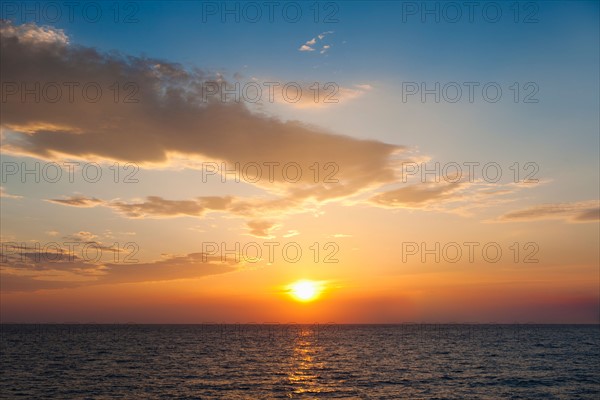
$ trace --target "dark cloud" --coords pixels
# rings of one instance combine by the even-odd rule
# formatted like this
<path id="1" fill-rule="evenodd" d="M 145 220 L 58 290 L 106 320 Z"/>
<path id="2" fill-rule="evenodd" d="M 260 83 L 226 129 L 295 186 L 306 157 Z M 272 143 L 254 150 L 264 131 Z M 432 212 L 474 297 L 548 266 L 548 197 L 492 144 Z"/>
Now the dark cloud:
<path id="1" fill-rule="evenodd" d="M 212 256 L 201 253 L 193 253 L 182 256 L 169 256 L 161 260 L 143 263 L 127 263 L 93 262 L 75 254 L 60 252 L 37 251 L 29 248 L 9 248 L 3 243 L 0 264 L 1 277 L 0 284 L 1 292 L 30 291 L 105 284 L 145 282 L 196 278 L 235 271 L 236 265 L 233 261 L 223 262 L 220 257 Z"/>

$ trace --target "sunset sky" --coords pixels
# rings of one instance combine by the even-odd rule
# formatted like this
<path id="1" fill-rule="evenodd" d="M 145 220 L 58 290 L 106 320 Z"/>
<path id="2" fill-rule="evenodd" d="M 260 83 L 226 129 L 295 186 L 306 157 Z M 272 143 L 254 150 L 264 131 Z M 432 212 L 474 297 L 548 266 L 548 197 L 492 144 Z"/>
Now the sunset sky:
<path id="1" fill-rule="evenodd" d="M 599 3 L 592 1 L 522 3 L 484 2 L 470 14 L 467 8 L 451 9 L 439 2 L 429 2 L 433 15 L 416 2 L 312 2 L 281 3 L 269 18 L 267 2 L 257 2 L 261 16 L 243 2 L 83 2 L 72 12 L 62 3 L 50 10 L 43 2 L 6 2 L 1 11 L 2 248 L 0 309 L 2 322 L 137 322 L 141 323 L 278 322 L 396 323 L 401 322 L 497 322 L 594 323 L 600 322 Z M 222 164 L 232 171 L 237 164 L 242 169 L 238 183 L 234 174 L 219 175 Z"/>

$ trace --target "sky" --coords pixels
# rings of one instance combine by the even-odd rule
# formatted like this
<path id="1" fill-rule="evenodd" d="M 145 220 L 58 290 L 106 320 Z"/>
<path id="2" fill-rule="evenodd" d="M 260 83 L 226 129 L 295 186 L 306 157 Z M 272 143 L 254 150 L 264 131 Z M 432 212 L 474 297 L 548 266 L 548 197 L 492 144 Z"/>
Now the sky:
<path id="1" fill-rule="evenodd" d="M 400 323 L 405 322 L 598 323 L 600 319 L 600 236 L 599 3 L 594 1 L 502 2 L 276 2 L 153 1 L 131 2 L 8 2 L 1 7 L 1 200 L 0 321 L 5 322 L 135 322 L 139 323 L 272 322 Z"/>

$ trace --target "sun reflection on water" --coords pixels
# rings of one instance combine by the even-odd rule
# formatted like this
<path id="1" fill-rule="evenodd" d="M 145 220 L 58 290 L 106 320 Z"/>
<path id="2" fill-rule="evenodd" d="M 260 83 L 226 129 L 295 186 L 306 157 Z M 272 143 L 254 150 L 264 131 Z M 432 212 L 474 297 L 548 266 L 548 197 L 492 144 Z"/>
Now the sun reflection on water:
<path id="1" fill-rule="evenodd" d="M 293 388 L 293 393 L 297 394 L 308 393 L 321 393 L 323 387 L 319 382 L 320 377 L 319 372 L 324 367 L 324 363 L 318 360 L 318 338 L 313 329 L 307 327 L 303 327 L 294 339 L 294 346 L 290 369 L 287 379 Z"/>

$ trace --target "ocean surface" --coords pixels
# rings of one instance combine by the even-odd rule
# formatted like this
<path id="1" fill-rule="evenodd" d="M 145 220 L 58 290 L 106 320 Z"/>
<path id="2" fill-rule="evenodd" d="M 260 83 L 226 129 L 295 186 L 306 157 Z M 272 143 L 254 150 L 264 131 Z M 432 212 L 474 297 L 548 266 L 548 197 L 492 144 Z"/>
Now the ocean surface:
<path id="1" fill-rule="evenodd" d="M 269 324 L 227 325 L 213 324 L 191 325 L 19 325 L 1 325 L 1 354 L 0 399 L 318 399 L 336 398 L 359 399 L 600 399 L 600 326 L 546 325 L 426 325 L 416 324 L 388 325 L 285 325 Z"/>

